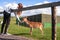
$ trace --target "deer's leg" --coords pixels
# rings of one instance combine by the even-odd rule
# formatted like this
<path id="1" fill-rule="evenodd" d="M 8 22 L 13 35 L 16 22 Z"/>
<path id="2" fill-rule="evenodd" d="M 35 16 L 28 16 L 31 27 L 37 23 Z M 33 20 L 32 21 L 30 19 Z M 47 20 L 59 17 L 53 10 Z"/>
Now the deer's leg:
<path id="1" fill-rule="evenodd" d="M 43 27 L 41 25 L 39 29 L 41 30 L 43 36 Z"/>
<path id="2" fill-rule="evenodd" d="M 30 35 L 32 35 L 33 27 L 30 27 Z"/>

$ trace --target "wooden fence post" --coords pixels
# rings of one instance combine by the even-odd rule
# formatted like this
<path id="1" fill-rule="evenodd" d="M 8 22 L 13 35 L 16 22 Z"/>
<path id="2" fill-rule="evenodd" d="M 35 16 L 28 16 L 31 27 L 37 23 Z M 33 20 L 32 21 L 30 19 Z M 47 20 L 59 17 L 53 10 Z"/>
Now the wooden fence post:
<path id="1" fill-rule="evenodd" d="M 52 8 L 51 6 L 52 16 L 52 40 L 56 40 L 56 7 L 54 5 Z"/>

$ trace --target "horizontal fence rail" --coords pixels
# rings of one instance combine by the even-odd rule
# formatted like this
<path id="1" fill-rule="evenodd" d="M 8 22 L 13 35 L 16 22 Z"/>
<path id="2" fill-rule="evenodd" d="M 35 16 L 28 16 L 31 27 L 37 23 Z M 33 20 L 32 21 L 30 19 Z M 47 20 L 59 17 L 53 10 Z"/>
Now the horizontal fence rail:
<path id="1" fill-rule="evenodd" d="M 3 12 L 0 12 L 0 14 L 3 14 Z"/>
<path id="2" fill-rule="evenodd" d="M 20 9 L 21 10 L 23 11 L 28 10 L 36 9 L 43 8 L 51 7 L 56 6 L 60 6 L 60 1 L 58 2 L 48 3 L 40 5 L 38 5 L 27 7 Z M 17 11 L 18 9 L 16 9 L 12 11 Z"/>

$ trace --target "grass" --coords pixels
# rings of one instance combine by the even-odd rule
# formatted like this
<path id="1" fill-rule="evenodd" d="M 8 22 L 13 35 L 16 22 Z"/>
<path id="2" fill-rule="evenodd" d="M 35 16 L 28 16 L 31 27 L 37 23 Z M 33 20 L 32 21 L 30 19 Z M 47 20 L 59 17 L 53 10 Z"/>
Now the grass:
<path id="1" fill-rule="evenodd" d="M 34 29 L 33 28 L 33 33 L 32 37 L 29 33 L 29 28 L 21 25 L 19 26 L 15 24 L 15 18 L 12 18 L 9 26 L 8 33 L 10 33 L 14 35 L 21 36 L 23 36 L 35 39 L 36 40 L 51 40 L 51 23 L 44 23 L 44 36 L 42 36 L 40 30 L 38 28 Z M 59 37 L 60 34 L 60 30 L 59 32 L 60 28 L 59 25 L 60 27 L 60 23 L 58 23 L 57 26 L 58 26 L 57 29 L 57 40 L 60 40 L 60 35 Z M 1 24 L 0 23 L 0 28 L 1 28 Z M 0 29 L 0 30 L 1 30 L 1 29 Z"/>

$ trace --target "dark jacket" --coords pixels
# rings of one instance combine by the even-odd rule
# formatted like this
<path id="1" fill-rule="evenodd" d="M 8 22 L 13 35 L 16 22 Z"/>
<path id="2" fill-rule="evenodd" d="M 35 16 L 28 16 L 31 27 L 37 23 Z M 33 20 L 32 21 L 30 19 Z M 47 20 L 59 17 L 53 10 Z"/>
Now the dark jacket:
<path id="1" fill-rule="evenodd" d="M 9 18 L 11 15 L 11 13 L 9 13 L 4 10 L 3 14 L 4 12 L 4 17 L 7 18 Z"/>

